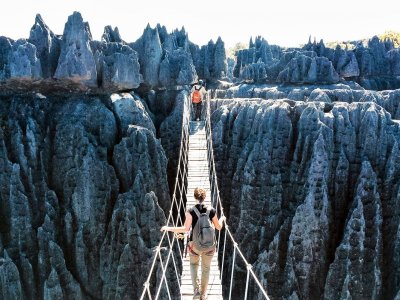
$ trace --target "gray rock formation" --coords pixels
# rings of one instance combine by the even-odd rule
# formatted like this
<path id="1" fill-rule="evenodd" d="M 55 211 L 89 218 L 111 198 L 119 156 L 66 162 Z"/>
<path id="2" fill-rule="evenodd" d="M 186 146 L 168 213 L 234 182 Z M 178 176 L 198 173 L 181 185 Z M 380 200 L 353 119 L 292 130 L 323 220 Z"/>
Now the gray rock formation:
<path id="1" fill-rule="evenodd" d="M 0 37 L 0 81 L 5 81 L 10 79 L 17 80 L 37 80 L 42 78 L 42 73 L 41 64 L 37 56 L 36 47 L 32 44 L 23 39 L 18 40 L 14 42 L 9 39 L 4 37 Z"/>
<path id="2" fill-rule="evenodd" d="M 22 295 L 21 281 L 18 270 L 16 266 L 13 262 L 8 255 L 6 250 L 4 250 L 4 256 L 0 258 L 0 276 L 1 280 L 0 291 L 0 296 L 4 299 L 21 299 L 23 294 Z"/>
<path id="3" fill-rule="evenodd" d="M 191 84 L 197 81 L 197 76 L 196 71 L 191 58 L 190 54 L 182 49 L 176 49 L 170 54 L 167 52 L 165 56 L 160 65 L 159 75 L 159 79 L 162 86 L 185 85 Z"/>
<path id="4" fill-rule="evenodd" d="M 372 102 L 352 103 L 335 102 L 328 104 L 322 102 L 266 101 L 254 99 L 235 100 L 218 100 L 213 103 L 213 139 L 220 189 L 228 219 L 242 250 L 249 258 L 272 299 L 290 298 L 295 299 L 346 298 L 350 296 L 354 299 L 375 298 L 379 299 L 394 298 L 399 288 L 397 269 L 392 269 L 398 260 L 398 231 L 400 211 L 397 204 L 400 183 L 399 178 L 400 166 L 396 154 L 399 150 L 400 127 L 383 108 Z M 246 272 L 237 267 L 235 274 L 236 290 L 239 294 L 244 288 Z M 250 294 L 248 298 L 256 298 L 258 294 Z M 391 262 L 383 261 L 383 257 L 389 257 Z"/>
<path id="5" fill-rule="evenodd" d="M 400 82 L 397 77 L 399 57 L 392 41 L 381 41 L 375 36 L 368 43 L 367 47 L 360 43 L 353 42 L 356 46 L 353 50 L 343 49 L 338 45 L 335 50 L 325 46 L 322 39 L 319 43 L 310 41 L 301 48 L 283 49 L 277 46 L 269 45 L 262 37 L 257 37 L 254 43 L 251 39 L 248 49 L 237 51 L 236 64 L 233 71 L 233 76 L 240 80 L 252 81 L 256 83 L 266 83 L 286 82 L 311 84 L 318 83 L 334 83 L 339 81 L 339 76 L 344 80 L 355 80 L 365 88 L 374 90 L 395 89 L 400 87 Z M 260 72 L 268 76 L 260 78 Z"/>
<path id="6" fill-rule="evenodd" d="M 227 72 L 227 68 L 226 55 L 224 42 L 222 40 L 219 36 L 215 44 L 214 56 L 214 60 L 213 64 L 212 71 L 210 72 L 212 76 L 211 79 L 215 79 L 226 78 Z"/>
<path id="7" fill-rule="evenodd" d="M 165 213 L 170 209 L 170 192 L 174 186 L 181 140 L 182 112 L 187 99 L 185 87 L 201 77 L 218 88 L 213 94 L 225 99 L 213 101 L 213 136 L 220 189 L 229 222 L 237 240 L 272 299 L 319 299 L 324 298 L 397 299 L 400 291 L 400 137 L 400 90 L 371 91 L 363 88 L 383 89 L 399 86 L 400 52 L 388 41 L 381 42 L 375 36 L 367 46 L 358 45 L 354 50 L 326 48 L 323 41 L 306 44 L 302 49 L 285 49 L 269 44 L 260 37 L 250 41 L 249 48 L 238 52 L 236 65 L 227 70 L 224 44 L 221 39 L 201 47 L 190 42 L 184 28 L 169 33 L 165 27 L 146 28 L 142 37 L 130 44 L 123 41 L 117 28 L 106 27 L 101 41 L 93 41 L 87 24 L 77 12 L 68 19 L 63 37 L 57 37 L 37 15 L 28 40 L 13 40 L 0 36 L 0 238 L 0 295 L 1 299 L 136 299 L 140 296 L 149 266 L 160 238 L 159 228 L 166 222 Z M 239 263 L 235 269 L 235 297 L 241 298 L 246 278 L 245 267 Z M 173 268 L 167 272 L 173 297 L 179 297 Z M 160 285 L 161 265 L 156 265 L 156 275 L 151 278 L 151 288 Z M 236 85 L 216 80 L 234 77 L 248 83 Z M 248 299 L 260 297 L 253 281 Z M 137 89 L 144 101 L 136 94 L 123 91 Z M 69 94 L 84 89 L 88 94 Z M 168 298 L 164 289 L 159 298 Z M 94 97 L 89 90 L 102 94 Z M 227 260 L 225 270 L 232 268 Z"/>
<path id="8" fill-rule="evenodd" d="M 377 187 L 377 180 L 376 175 L 368 161 L 365 161 L 362 166 L 357 185 L 356 194 L 353 205 L 353 210 L 347 223 L 344 232 L 344 236 L 341 243 L 337 249 L 335 255 L 335 260 L 330 266 L 325 288 L 324 299 L 343 298 L 363 298 L 378 299 L 382 297 L 382 218 L 381 203 Z"/>
<path id="9" fill-rule="evenodd" d="M 134 43 L 130 44 L 133 49 L 138 52 L 141 71 L 144 77 L 144 83 L 155 87 L 160 85 L 167 87 L 177 85 L 184 85 L 191 84 L 197 81 L 197 74 L 205 75 L 201 70 L 209 69 L 208 64 L 217 69 L 211 75 L 222 74 L 220 70 L 224 65 L 213 53 L 211 62 L 204 60 L 204 56 L 200 62 L 200 52 L 206 50 L 202 50 L 197 46 L 189 42 L 187 34 L 183 27 L 181 31 L 176 30 L 169 34 L 165 28 L 158 25 L 153 29 L 148 25 L 144 31 L 143 36 Z M 225 54 L 222 40 L 218 42 L 217 52 L 221 58 Z M 212 51 L 215 51 L 215 47 L 212 47 Z"/>
<path id="10" fill-rule="evenodd" d="M 135 94 L 123 93 L 125 94 L 113 94 L 111 98 L 113 106 L 113 110 L 116 116 L 122 136 L 126 136 L 130 125 L 133 124 L 143 127 L 149 130 L 154 134 L 156 133 L 155 127 L 148 113 L 142 103 Z"/>
<path id="11" fill-rule="evenodd" d="M 106 93 L 136 89 L 143 83 L 145 87 L 167 87 L 192 84 L 198 81 L 198 73 L 204 79 L 212 81 L 226 77 L 227 71 L 225 49 L 223 41 L 219 38 L 216 43 L 211 42 L 207 45 L 200 48 L 189 41 L 188 36 L 184 28 L 168 33 L 165 27 L 158 25 L 153 29 L 148 25 L 139 39 L 133 43 L 126 43 L 121 37 L 117 27 L 106 26 L 100 42 L 92 40 L 89 24 L 85 22 L 79 12 L 74 12 L 68 19 L 62 36 L 55 35 L 44 22 L 41 16 L 37 15 L 28 40 L 14 41 L 5 37 L 0 37 L 0 83 L 2 87 L 1 93 L 11 94 L 15 90 L 29 91 L 33 89 L 45 94 L 64 91 Z"/>
<path id="12" fill-rule="evenodd" d="M 60 56 L 54 78 L 69 80 L 81 83 L 90 87 L 97 87 L 97 74 L 95 61 L 89 43 L 92 39 L 92 38 L 88 23 L 84 22 L 80 13 L 75 11 L 68 19 L 64 29 Z"/>
<path id="13" fill-rule="evenodd" d="M 397 76 L 399 76 L 400 74 L 400 49 L 396 48 L 398 49 L 394 49 L 387 52 L 387 56 L 389 61 L 389 65 L 391 69 L 391 74 Z"/>
<path id="14" fill-rule="evenodd" d="M 118 27 L 115 27 L 114 31 L 110 25 L 109 25 L 104 28 L 104 32 L 102 36 L 102 41 L 108 43 L 123 43 L 123 41 L 120 35 Z"/>
<path id="15" fill-rule="evenodd" d="M 387 51 L 392 49 L 386 49 L 385 43 L 381 42 L 377 36 L 374 36 L 368 43 L 368 47 L 364 47 L 361 42 L 355 50 L 355 52 L 360 68 L 360 75 L 365 77 L 370 76 L 375 76 L 390 75 L 389 70 L 390 70 L 388 62 L 386 55 Z"/>
<path id="16" fill-rule="evenodd" d="M 322 90 L 317 88 L 312 91 L 309 97 L 306 101 L 315 101 L 322 102 L 331 103 L 331 100 L 329 96 Z"/>
<path id="17" fill-rule="evenodd" d="M 162 51 L 161 43 L 160 38 L 157 27 L 153 30 L 148 23 L 143 33 L 142 37 L 132 45 L 133 49 L 139 53 L 139 59 L 141 67 L 141 73 L 143 74 L 144 80 L 146 83 L 152 86 L 157 86 L 159 77 L 159 70 L 163 52 Z"/>
<path id="18" fill-rule="evenodd" d="M 312 154 L 308 171 L 304 176 L 305 181 L 304 186 L 304 202 L 297 207 L 292 222 L 292 226 L 288 243 L 288 260 L 287 264 L 289 281 L 288 286 L 298 294 L 300 298 L 304 296 L 308 298 L 315 299 L 319 298 L 323 290 L 322 288 L 325 281 L 324 276 L 326 272 L 326 264 L 328 257 L 329 245 L 329 217 L 331 208 L 328 195 L 329 191 L 327 182 L 330 175 L 330 171 L 328 163 L 329 148 L 331 148 L 330 141 L 325 141 L 324 135 L 321 131 L 312 148 Z M 311 108 L 309 112 L 311 118 L 314 114 L 314 112 Z M 304 115 L 304 123 L 309 122 Z M 305 110 L 303 114 L 307 114 Z"/>
<path id="19" fill-rule="evenodd" d="M 48 280 L 46 280 L 44 287 L 44 293 L 43 298 L 47 300 L 54 299 L 59 299 L 63 298 L 62 290 L 60 284 L 59 278 L 57 272 L 53 269 L 50 274 Z"/>
<path id="20" fill-rule="evenodd" d="M 170 111 L 169 115 L 161 122 L 159 131 L 162 145 L 168 158 L 168 176 L 170 189 L 173 190 L 175 182 L 177 167 L 179 160 L 179 155 L 181 144 L 182 132 L 182 128 L 181 126 L 183 121 L 182 117 L 183 115 L 184 104 L 187 99 L 188 93 L 184 91 L 177 94 L 171 110 L 166 111 Z"/>
<path id="21" fill-rule="evenodd" d="M 190 49 L 197 72 L 198 76 L 201 78 L 209 80 L 222 79 L 226 77 L 227 73 L 227 66 L 225 50 L 224 43 L 220 37 L 219 37 L 215 43 L 211 39 L 207 45 L 201 47 L 201 48 L 193 44 L 190 45 Z"/>
<path id="22" fill-rule="evenodd" d="M 167 160 L 159 140 L 155 136 L 155 128 L 137 95 L 122 98 L 101 100 L 95 97 L 84 96 L 68 97 L 36 95 L 0 97 L 0 280 L 0 294 L 2 299 L 24 298 L 29 299 L 73 299 L 138 298 L 147 275 L 147 269 L 153 256 L 153 248 L 158 244 L 160 237 L 159 227 L 166 223 L 164 213 L 171 206 L 167 179 Z"/>
<path id="23" fill-rule="evenodd" d="M 365 90 L 357 84 L 352 84 L 348 82 L 345 84 L 321 85 L 288 86 L 278 86 L 274 84 L 260 84 L 256 85 L 250 84 L 242 84 L 233 86 L 223 90 L 216 90 L 217 97 L 229 99 L 234 98 L 260 98 L 268 100 L 277 99 L 288 99 L 296 101 L 300 101 L 345 102 L 349 103 L 358 102 L 366 102 L 371 101 L 379 105 L 389 112 L 394 119 L 400 119 L 400 90 L 375 91 Z"/>
<path id="24" fill-rule="evenodd" d="M 123 45 L 122 43 L 113 43 L 102 44 L 101 48 L 95 54 L 97 64 L 97 68 L 100 86 L 109 91 L 117 91 L 134 89 L 138 87 L 143 80 L 142 76 L 140 73 L 140 67 L 137 53 L 127 45 Z"/>
<path id="25" fill-rule="evenodd" d="M 128 129 L 127 134 L 127 138 L 123 138 L 119 145 L 115 147 L 113 162 L 115 166 L 120 182 L 122 190 L 125 191 L 131 187 L 140 172 L 143 186 L 141 190 L 148 192 L 153 190 L 160 200 L 160 204 L 165 211 L 169 211 L 170 203 L 166 201 L 169 197 L 166 178 L 167 162 L 166 157 L 162 155 L 163 151 L 160 142 L 156 140 L 153 132 L 146 128 L 131 125 Z M 144 165 L 138 168 L 137 163 L 140 160 Z M 160 179 L 159 174 L 164 175 Z"/>
<path id="26" fill-rule="evenodd" d="M 104 283 L 102 293 L 102 298 L 110 298 L 123 299 L 130 298 L 135 299 L 139 298 L 142 291 L 143 282 L 147 279 L 147 273 L 143 270 L 148 270 L 149 266 L 148 263 L 152 258 L 153 254 L 150 249 L 160 241 L 160 234 L 159 229 L 153 224 L 165 224 L 166 220 L 163 212 L 157 204 L 157 198 L 153 192 L 145 193 L 146 187 L 145 179 L 139 171 L 129 191 L 119 196 L 114 208 L 106 238 L 101 246 L 100 259 L 102 262 L 100 269 L 101 277 Z"/>
<path id="27" fill-rule="evenodd" d="M 39 80 L 38 79 L 42 78 L 42 72 L 40 60 L 37 58 L 37 54 L 36 47 L 32 44 L 26 41 L 27 40 L 20 39 L 13 44 L 8 63 L 9 65 L 10 78 Z"/>
<path id="28" fill-rule="evenodd" d="M 9 56 L 12 49 L 12 41 L 6 37 L 0 36 L 0 81 L 4 81 L 4 80 L 9 78 L 10 74 L 9 73 L 8 63 L 9 61 Z"/>
<path id="29" fill-rule="evenodd" d="M 266 82 L 268 77 L 267 72 L 267 68 L 265 64 L 260 62 L 259 63 L 255 63 L 247 65 L 243 68 L 240 74 L 240 79 L 247 81 L 252 81 L 255 83 L 264 83 Z"/>
<path id="30" fill-rule="evenodd" d="M 290 83 L 309 83 L 330 84 L 339 82 L 339 77 L 332 64 L 327 58 L 323 57 L 310 57 L 305 55 L 299 54 L 294 57 L 288 64 L 285 69 L 280 72 L 277 78 L 277 82 Z"/>
<path id="31" fill-rule="evenodd" d="M 40 61 L 42 72 L 43 78 L 49 78 L 53 76 L 56 70 L 60 53 L 61 39 L 56 36 L 43 21 L 42 17 L 38 14 L 35 19 L 35 23 L 31 28 L 29 37 L 28 42 L 36 46 L 37 55 Z"/>
<path id="32" fill-rule="evenodd" d="M 257 36 L 254 43 L 251 38 L 249 45 L 249 49 L 240 50 L 237 54 L 237 62 L 234 69 L 233 74 L 236 77 L 240 78 L 243 71 L 246 67 L 256 63 L 264 65 L 265 68 L 280 58 L 282 51 L 280 48 L 274 45 L 269 45 L 267 41 L 263 37 Z"/>
<path id="33" fill-rule="evenodd" d="M 353 51 L 349 51 L 343 50 L 339 45 L 335 50 L 333 62 L 333 64 L 336 70 L 340 76 L 346 78 L 353 77 L 357 77 L 361 74 L 359 69 L 357 60 L 355 55 Z"/>

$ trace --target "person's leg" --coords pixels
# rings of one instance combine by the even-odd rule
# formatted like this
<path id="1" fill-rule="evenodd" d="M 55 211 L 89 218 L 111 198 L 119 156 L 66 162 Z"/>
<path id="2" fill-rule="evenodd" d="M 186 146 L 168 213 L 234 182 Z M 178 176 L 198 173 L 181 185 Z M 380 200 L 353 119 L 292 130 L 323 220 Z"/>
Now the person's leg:
<path id="1" fill-rule="evenodd" d="M 191 250 L 189 254 L 190 258 L 190 269 L 192 282 L 193 288 L 194 291 L 199 288 L 198 285 L 198 271 L 200 256 L 196 254 L 192 251 Z"/>
<path id="2" fill-rule="evenodd" d="M 201 120 L 201 102 L 197 104 L 197 111 L 199 120 Z"/>
<path id="3" fill-rule="evenodd" d="M 199 106 L 198 110 L 199 108 L 199 120 L 201 120 L 203 105 L 202 103 L 204 102 L 201 102 L 198 104 Z"/>
<path id="4" fill-rule="evenodd" d="M 191 119 L 195 121 L 196 119 L 196 113 L 197 105 L 194 103 L 192 103 L 192 106 Z"/>
<path id="5" fill-rule="evenodd" d="M 195 111 L 194 116 L 194 120 L 196 121 L 199 116 L 199 105 L 197 102 L 194 106 L 194 113 Z"/>
<path id="6" fill-rule="evenodd" d="M 211 262 L 214 254 L 215 252 L 215 250 L 213 250 L 206 253 L 202 253 L 201 258 L 202 262 L 201 263 L 202 272 L 201 277 L 201 295 L 206 295 L 209 280 L 210 268 Z"/>

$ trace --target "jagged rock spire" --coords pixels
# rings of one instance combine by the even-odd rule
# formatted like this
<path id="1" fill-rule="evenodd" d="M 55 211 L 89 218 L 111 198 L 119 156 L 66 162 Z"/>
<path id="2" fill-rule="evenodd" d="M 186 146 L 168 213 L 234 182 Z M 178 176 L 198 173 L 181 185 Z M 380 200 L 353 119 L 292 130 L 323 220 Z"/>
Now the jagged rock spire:
<path id="1" fill-rule="evenodd" d="M 36 46 L 37 52 L 37 56 L 40 61 L 43 74 L 43 78 L 48 78 L 53 76 L 57 67 L 58 60 L 60 52 L 61 40 L 58 38 L 56 36 L 45 23 L 40 14 L 36 14 L 35 23 L 32 27 L 30 32 L 30 36 L 28 41 Z"/>
<path id="2" fill-rule="evenodd" d="M 55 77 L 59 79 L 74 80 L 72 81 L 80 82 L 90 87 L 97 87 L 97 73 L 95 61 L 89 44 L 92 38 L 88 23 L 84 22 L 80 12 L 74 12 L 68 19 L 67 23 L 65 25 L 61 47 L 61 52 L 56 72 L 55 73 Z"/>

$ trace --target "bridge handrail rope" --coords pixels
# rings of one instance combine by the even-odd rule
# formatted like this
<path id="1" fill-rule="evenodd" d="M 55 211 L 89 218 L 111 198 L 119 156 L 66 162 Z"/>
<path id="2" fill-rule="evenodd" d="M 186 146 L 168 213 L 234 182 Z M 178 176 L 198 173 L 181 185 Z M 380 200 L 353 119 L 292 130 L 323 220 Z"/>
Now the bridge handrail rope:
<path id="1" fill-rule="evenodd" d="M 190 104 L 189 97 L 185 97 L 183 104 L 181 134 L 180 149 L 178 163 L 178 167 L 175 180 L 173 196 L 171 206 L 166 224 L 171 224 L 171 220 L 175 227 L 180 223 L 181 226 L 183 223 L 180 213 L 181 208 L 184 207 L 183 199 L 183 195 L 186 194 L 185 187 L 185 179 L 187 175 L 188 148 L 189 134 L 189 126 L 191 105 Z M 148 299 L 153 299 L 151 294 L 150 285 L 151 278 L 155 270 L 155 267 L 158 260 L 160 261 L 162 268 L 162 275 L 160 281 L 161 281 L 154 299 L 158 299 L 163 282 L 165 282 L 169 299 L 171 299 L 168 284 L 166 278 L 166 267 L 167 267 L 171 256 L 172 256 L 175 273 L 179 279 L 178 271 L 173 253 L 174 245 L 177 244 L 177 236 L 174 234 L 171 242 L 170 235 L 165 231 L 164 231 L 158 245 L 155 249 L 154 257 L 146 280 L 144 284 L 144 288 L 141 295 L 140 300 L 143 300 L 147 294 Z M 168 239 L 169 250 L 165 264 L 163 262 L 160 251 L 166 238 Z M 177 211 L 177 219 L 173 221 L 173 212 L 176 205 Z M 183 254 L 178 244 L 179 254 L 182 261 L 183 259 Z M 177 198 L 177 190 L 179 190 L 179 205 Z"/>
<path id="2" fill-rule="evenodd" d="M 178 242 L 178 235 L 173 233 L 172 238 L 165 230 L 158 245 L 155 249 L 154 256 L 148 276 L 144 284 L 144 288 L 141 295 L 140 300 L 143 300 L 146 294 L 149 300 L 157 299 L 160 295 L 163 284 L 165 284 L 169 299 L 171 299 L 171 295 L 166 276 L 168 266 L 172 256 L 172 262 L 179 287 L 180 289 L 180 278 L 174 254 L 174 246 L 177 245 L 179 257 L 183 262 L 183 254 Z M 183 105 L 182 123 L 180 149 L 178 163 L 178 167 L 176 175 L 173 196 L 171 206 L 166 224 L 172 223 L 175 226 L 183 226 L 183 221 L 181 215 L 181 209 L 186 208 L 183 199 L 187 192 L 187 188 L 185 184 L 188 172 L 189 126 L 191 114 L 191 110 L 190 97 L 185 97 Z M 211 198 L 212 206 L 218 208 L 222 217 L 224 212 L 218 187 L 212 142 L 211 125 L 210 92 L 208 92 L 203 110 L 205 118 L 206 139 L 207 145 L 207 156 L 209 168 L 209 174 Z M 247 300 L 250 275 L 258 286 L 265 299 L 269 300 L 267 293 L 240 249 L 228 226 L 225 222 L 224 231 L 224 241 L 222 255 L 220 278 L 222 283 L 224 269 L 225 255 L 227 237 L 228 235 L 234 247 L 230 280 L 229 299 L 231 299 L 234 270 L 237 255 L 241 258 L 247 269 L 245 296 Z M 158 260 L 161 265 L 162 273 L 155 297 L 152 298 L 150 287 L 150 282 L 154 272 Z M 164 264 L 161 253 L 162 245 L 168 241 L 169 250 Z M 221 231 L 219 231 L 218 238 L 217 253 L 219 253 L 221 241 Z M 172 219 L 175 207 L 177 210 L 176 220 Z"/>
<path id="3" fill-rule="evenodd" d="M 206 133 L 209 170 L 210 170 L 210 178 L 212 206 L 218 206 L 222 216 L 224 213 L 219 191 L 215 165 L 212 141 L 211 124 L 210 92 L 208 90 L 205 112 L 205 121 Z M 236 250 L 239 255 L 243 261 L 246 266 L 247 270 L 247 275 L 245 293 L 245 299 L 247 299 L 248 289 L 249 275 L 251 275 L 253 279 L 260 289 L 265 298 L 265 299 L 269 300 L 267 293 L 259 280 L 253 270 L 251 264 L 250 265 L 240 249 L 230 230 L 228 225 L 225 222 L 225 230 L 224 245 L 223 256 L 221 264 L 221 283 L 223 276 L 223 269 L 225 252 L 226 236 L 227 232 L 234 246 L 233 259 L 231 277 L 229 299 L 231 299 L 231 293 L 233 281 L 234 264 L 236 257 Z M 218 249 L 219 251 L 220 242 L 218 242 Z M 220 230 L 218 241 L 220 241 Z"/>

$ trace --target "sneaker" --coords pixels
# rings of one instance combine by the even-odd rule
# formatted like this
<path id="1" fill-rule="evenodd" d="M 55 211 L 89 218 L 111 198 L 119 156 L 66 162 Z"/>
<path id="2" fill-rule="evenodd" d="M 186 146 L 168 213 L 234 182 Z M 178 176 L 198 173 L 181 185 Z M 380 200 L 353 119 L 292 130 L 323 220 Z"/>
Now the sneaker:
<path id="1" fill-rule="evenodd" d="M 200 299 L 200 293 L 198 288 L 196 288 L 194 292 L 193 300 L 198 299 Z"/>

